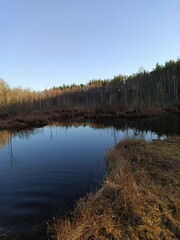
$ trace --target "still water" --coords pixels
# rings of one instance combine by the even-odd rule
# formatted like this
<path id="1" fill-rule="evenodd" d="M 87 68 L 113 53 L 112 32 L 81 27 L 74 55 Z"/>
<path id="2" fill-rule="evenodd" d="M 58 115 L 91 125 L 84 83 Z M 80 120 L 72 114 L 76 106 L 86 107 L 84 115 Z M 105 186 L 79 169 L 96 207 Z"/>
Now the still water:
<path id="1" fill-rule="evenodd" d="M 0 131 L 0 240 L 5 233 L 8 236 L 21 236 L 17 239 L 29 239 L 22 234 L 32 235 L 36 232 L 40 231 L 42 225 L 46 227 L 44 223 L 50 221 L 55 217 L 60 216 L 62 217 L 69 213 L 73 208 L 75 201 L 81 197 L 85 196 L 87 192 L 94 190 L 101 185 L 106 173 L 105 159 L 105 155 L 108 149 L 113 147 L 118 141 L 128 138 L 134 138 L 150 140 L 159 138 L 162 139 L 168 135 L 167 126 L 172 125 L 169 121 L 174 121 L 174 119 L 168 120 L 159 121 L 165 126 L 164 131 L 158 132 L 161 127 L 157 127 L 158 131 L 154 131 L 153 122 L 142 121 L 138 123 L 126 122 L 117 124 L 76 125 L 66 126 L 62 124 L 36 129 L 28 130 L 16 133 L 12 133 L 5 131 Z M 169 134 L 174 135 L 174 131 L 179 135 L 179 125 L 176 124 L 176 130 L 170 130 Z M 36 239 L 34 234 L 33 239 Z"/>

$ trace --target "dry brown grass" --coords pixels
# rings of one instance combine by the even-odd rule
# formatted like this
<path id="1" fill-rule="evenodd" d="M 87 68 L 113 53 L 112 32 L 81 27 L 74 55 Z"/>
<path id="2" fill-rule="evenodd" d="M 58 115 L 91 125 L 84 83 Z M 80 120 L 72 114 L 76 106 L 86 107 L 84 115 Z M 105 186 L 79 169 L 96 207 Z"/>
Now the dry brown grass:
<path id="1" fill-rule="evenodd" d="M 113 150 L 109 151 L 107 158 L 108 170 L 108 176 L 102 188 L 96 194 L 91 194 L 85 199 L 81 199 L 78 203 L 75 209 L 74 214 L 72 219 L 58 220 L 55 227 L 56 234 L 58 240 L 109 240 L 132 239 L 162 240 L 176 239 L 180 239 L 180 214 L 179 210 L 180 206 L 180 183 L 179 179 L 180 159 L 180 138 L 170 138 L 164 141 L 159 141 L 148 143 L 144 141 L 128 140 L 120 142 Z"/>
<path id="2" fill-rule="evenodd" d="M 78 121 L 78 122 L 95 121 L 125 119 L 133 119 L 144 118 L 155 117 L 159 116 L 163 114 L 176 114 L 180 113 L 180 109 L 177 107 L 162 109 L 164 108 L 158 108 L 152 107 L 147 109 L 139 110 L 135 109 L 123 110 L 116 109 L 111 107 L 106 109 L 100 108 L 86 109 L 88 108 L 72 108 L 56 109 L 49 111 L 35 112 L 9 116 L 7 115 L 5 118 L 0 116 L 0 130 L 17 130 L 17 131 L 28 128 L 35 127 L 42 127 L 50 124 L 54 122 L 71 121 L 71 122 Z"/>

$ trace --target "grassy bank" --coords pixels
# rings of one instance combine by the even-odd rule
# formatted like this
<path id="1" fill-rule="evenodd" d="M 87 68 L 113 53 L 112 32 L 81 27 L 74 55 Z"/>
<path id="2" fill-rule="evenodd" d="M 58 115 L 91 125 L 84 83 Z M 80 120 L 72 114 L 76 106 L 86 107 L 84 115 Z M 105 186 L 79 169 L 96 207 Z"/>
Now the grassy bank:
<path id="1" fill-rule="evenodd" d="M 180 114 L 180 108 L 176 107 L 172 107 L 170 108 L 152 108 L 141 110 L 134 109 L 125 111 L 120 111 L 116 109 L 106 109 L 106 110 L 98 108 L 99 109 L 87 109 L 83 108 L 65 109 L 58 109 L 50 111 L 42 112 L 36 112 L 29 114 L 25 114 L 14 116 L 10 116 L 0 117 L 0 130 L 14 130 L 16 131 L 28 128 L 37 127 L 42 127 L 50 124 L 56 122 L 66 121 L 70 121 L 75 122 L 73 121 L 82 122 L 88 121 L 111 120 L 117 120 L 126 119 L 131 120 L 143 118 L 158 117 L 156 116 L 171 114 Z"/>
<path id="2" fill-rule="evenodd" d="M 180 138 L 169 138 L 163 141 L 149 142 L 138 140 L 128 140 L 120 142 L 114 149 L 109 151 L 107 155 L 108 174 L 105 182 L 101 189 L 95 193 L 89 195 L 86 199 L 82 199 L 78 202 L 73 214 L 72 220 L 57 220 L 55 227 L 55 233 L 58 240 L 103 240 L 138 239 L 159 240 L 180 239 L 180 199 L 180 183 L 179 179 L 180 161 Z"/>

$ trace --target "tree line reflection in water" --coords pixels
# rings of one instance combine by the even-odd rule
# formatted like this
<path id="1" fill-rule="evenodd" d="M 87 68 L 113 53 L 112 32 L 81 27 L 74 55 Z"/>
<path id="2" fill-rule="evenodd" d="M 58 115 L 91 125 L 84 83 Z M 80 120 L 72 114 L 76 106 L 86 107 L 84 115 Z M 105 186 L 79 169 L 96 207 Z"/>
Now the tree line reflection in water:
<path id="1" fill-rule="evenodd" d="M 130 120 L 102 121 L 79 123 L 81 122 L 67 122 L 55 123 L 49 126 L 50 130 L 50 139 L 54 138 L 53 137 L 53 129 L 60 127 L 65 129 L 66 133 L 68 133 L 68 128 L 72 127 L 76 128 L 84 126 L 84 127 L 88 126 L 96 130 L 105 130 L 110 131 L 114 139 L 114 144 L 116 144 L 118 140 L 117 136 L 119 131 L 123 132 L 123 138 L 137 138 L 144 139 L 144 136 L 149 132 L 151 141 L 153 137 L 152 133 L 155 133 L 160 140 L 163 137 L 176 135 L 180 135 L 180 115 L 176 114 L 173 115 L 163 115 L 159 117 L 155 118 L 139 119 L 135 121 Z M 10 165 L 15 165 L 17 160 L 15 152 L 13 148 L 13 140 L 16 136 L 22 139 L 27 139 L 31 136 L 39 133 L 43 133 L 43 128 L 31 128 L 33 129 L 28 129 L 16 132 L 6 131 L 7 130 L 0 131 L 0 148 L 2 148 L 8 144 L 8 153 L 9 157 Z"/>

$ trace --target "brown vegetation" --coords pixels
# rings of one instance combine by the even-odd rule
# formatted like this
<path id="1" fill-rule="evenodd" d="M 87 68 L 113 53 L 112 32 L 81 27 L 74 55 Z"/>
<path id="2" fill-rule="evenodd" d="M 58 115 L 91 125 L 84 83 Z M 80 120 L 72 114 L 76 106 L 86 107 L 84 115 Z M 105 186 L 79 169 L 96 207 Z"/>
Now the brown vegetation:
<path id="1" fill-rule="evenodd" d="M 5 118 L 0 118 L 0 130 L 20 130 L 28 128 L 38 127 L 42 127 L 51 124 L 55 122 L 65 121 L 69 121 L 74 122 L 74 121 L 81 122 L 93 121 L 104 120 L 109 120 L 134 119 L 154 117 L 162 115 L 171 114 L 180 114 L 180 109 L 177 107 L 173 107 L 171 108 L 150 108 L 143 111 L 141 110 L 136 110 L 120 111 L 116 112 L 116 111 L 111 109 L 107 110 L 100 109 L 88 109 L 82 108 L 66 109 L 52 110 L 54 111 L 37 112 L 30 114 L 22 114 L 17 116 L 13 116 Z"/>
<path id="2" fill-rule="evenodd" d="M 132 140 L 126 140 L 119 143 L 114 149 L 109 151 L 107 155 L 108 175 L 106 180 L 101 189 L 94 194 L 90 194 L 86 199 L 81 199 L 76 206 L 72 219 L 61 220 L 57 220 L 55 229 L 57 240 L 118 240 L 122 239 L 159 240 L 180 239 L 180 214 L 179 210 L 180 206 L 180 180 L 178 175 L 180 168 L 180 138 L 170 138 L 163 141 L 158 141 L 149 143 L 144 141 Z"/>

